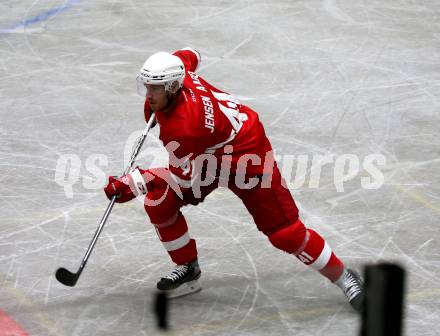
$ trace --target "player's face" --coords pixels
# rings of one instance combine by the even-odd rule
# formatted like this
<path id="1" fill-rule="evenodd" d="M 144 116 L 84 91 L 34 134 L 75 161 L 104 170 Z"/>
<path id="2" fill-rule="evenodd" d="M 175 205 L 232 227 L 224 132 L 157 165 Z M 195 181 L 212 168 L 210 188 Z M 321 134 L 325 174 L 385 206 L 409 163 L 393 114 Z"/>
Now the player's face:
<path id="1" fill-rule="evenodd" d="M 154 85 L 146 84 L 145 86 L 147 89 L 146 98 L 149 100 L 150 106 L 153 112 L 160 111 L 158 110 L 163 110 L 168 104 L 168 99 L 167 94 L 163 85 Z"/>

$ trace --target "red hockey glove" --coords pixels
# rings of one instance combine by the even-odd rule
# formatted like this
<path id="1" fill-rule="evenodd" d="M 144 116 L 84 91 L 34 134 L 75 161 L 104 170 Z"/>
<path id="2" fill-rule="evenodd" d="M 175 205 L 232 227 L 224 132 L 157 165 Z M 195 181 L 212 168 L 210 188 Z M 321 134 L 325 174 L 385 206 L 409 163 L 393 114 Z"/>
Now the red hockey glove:
<path id="1" fill-rule="evenodd" d="M 129 201 L 141 194 L 147 194 L 147 184 L 143 176 L 147 171 L 141 170 L 137 168 L 130 173 L 126 175 L 119 178 L 112 176 L 109 177 L 109 181 L 107 185 L 104 189 L 104 191 L 108 199 L 110 199 L 114 196 L 117 195 L 116 202 L 119 203 L 124 203 Z"/>

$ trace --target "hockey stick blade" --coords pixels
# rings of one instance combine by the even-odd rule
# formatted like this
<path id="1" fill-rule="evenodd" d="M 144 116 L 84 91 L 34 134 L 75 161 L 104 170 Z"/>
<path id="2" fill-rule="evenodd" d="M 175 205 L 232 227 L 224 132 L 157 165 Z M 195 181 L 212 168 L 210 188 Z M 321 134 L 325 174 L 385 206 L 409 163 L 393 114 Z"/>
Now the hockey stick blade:
<path id="1" fill-rule="evenodd" d="M 56 272 L 55 276 L 58 281 L 64 285 L 72 287 L 75 286 L 76 283 L 79 277 L 76 273 L 73 273 L 64 268 L 59 268 Z"/>

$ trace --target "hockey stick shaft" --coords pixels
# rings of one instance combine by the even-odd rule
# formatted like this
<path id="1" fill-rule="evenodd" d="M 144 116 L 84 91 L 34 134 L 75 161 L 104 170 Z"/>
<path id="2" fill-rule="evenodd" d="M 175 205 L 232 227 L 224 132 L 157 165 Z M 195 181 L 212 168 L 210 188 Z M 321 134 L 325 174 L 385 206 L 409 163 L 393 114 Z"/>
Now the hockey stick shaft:
<path id="1" fill-rule="evenodd" d="M 110 201 L 91 242 L 76 274 L 72 274 L 68 271 L 64 269 L 59 269 L 56 274 L 57 279 L 64 284 L 71 286 L 74 286 L 84 268 L 95 245 L 111 212 L 117 197 L 113 196 Z M 156 114 L 152 113 L 148 122 L 132 153 L 129 163 L 125 170 L 123 175 L 126 175 L 132 168 L 136 158 L 151 128 Z M 66 281 L 61 281 L 66 277 L 70 277 L 70 279 L 64 279 Z M 63 270 L 62 272 L 58 272 L 61 270 Z"/>

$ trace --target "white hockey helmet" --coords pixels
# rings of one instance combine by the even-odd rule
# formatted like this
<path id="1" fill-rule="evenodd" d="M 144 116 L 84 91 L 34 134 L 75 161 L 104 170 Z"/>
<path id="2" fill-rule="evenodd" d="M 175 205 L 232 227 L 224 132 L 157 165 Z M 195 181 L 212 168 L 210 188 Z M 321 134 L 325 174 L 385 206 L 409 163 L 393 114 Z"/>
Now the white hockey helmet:
<path id="1" fill-rule="evenodd" d="M 137 85 L 139 94 L 145 97 L 146 91 L 145 84 L 158 85 L 164 85 L 166 92 L 175 92 L 182 87 L 185 76 L 185 71 L 183 63 L 179 57 L 165 52 L 157 52 L 148 58 L 140 70 L 140 73 L 137 78 Z M 177 85 L 173 84 L 177 81 Z"/>

